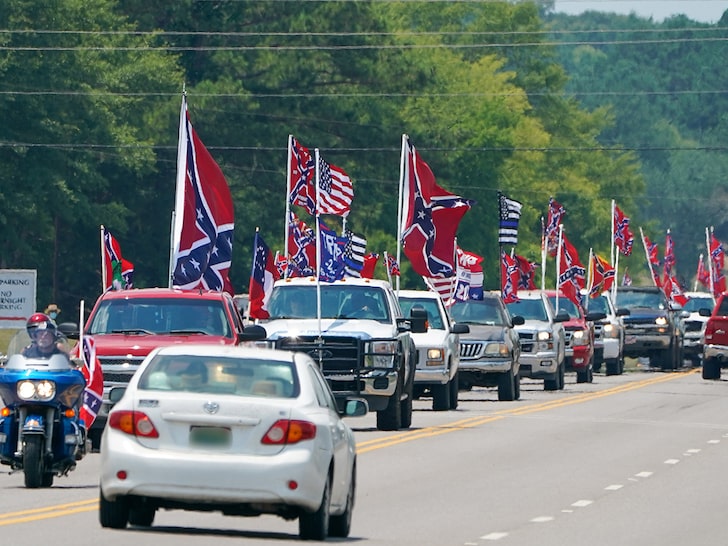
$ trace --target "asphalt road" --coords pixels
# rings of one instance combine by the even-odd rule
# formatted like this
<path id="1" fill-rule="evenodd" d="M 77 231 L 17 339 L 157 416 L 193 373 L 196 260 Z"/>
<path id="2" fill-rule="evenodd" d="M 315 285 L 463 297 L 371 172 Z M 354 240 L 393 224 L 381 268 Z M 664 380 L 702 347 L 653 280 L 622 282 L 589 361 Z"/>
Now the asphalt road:
<path id="1" fill-rule="evenodd" d="M 568 374 L 564 391 L 544 392 L 541 382 L 523 380 L 521 401 L 498 402 L 495 388 L 461 392 L 458 411 L 432 412 L 429 398 L 416 401 L 412 429 L 398 432 L 377 432 L 374 414 L 348 421 L 356 432 L 359 456 L 359 483 L 351 537 L 333 542 L 373 545 L 538 546 L 662 545 L 725 545 L 723 517 L 727 480 L 723 468 L 728 457 L 728 381 L 703 381 L 698 370 L 685 370 L 677 373 L 637 372 L 612 377 L 596 374 L 593 384 L 576 384 L 574 374 Z M 0 475 L 0 536 L 3 544 L 124 545 L 298 544 L 297 524 L 273 517 L 241 518 L 191 512 L 159 512 L 152 529 L 102 530 L 97 519 L 98 454 L 90 454 L 69 477 L 57 478 L 51 490 L 25 490 L 21 474 Z"/>

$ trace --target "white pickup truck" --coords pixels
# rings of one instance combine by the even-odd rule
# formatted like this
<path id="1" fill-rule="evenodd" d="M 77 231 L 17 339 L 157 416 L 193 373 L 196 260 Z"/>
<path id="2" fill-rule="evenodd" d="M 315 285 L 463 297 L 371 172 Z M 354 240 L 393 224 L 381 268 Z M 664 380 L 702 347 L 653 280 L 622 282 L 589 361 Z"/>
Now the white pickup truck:
<path id="1" fill-rule="evenodd" d="M 258 322 L 266 329 L 268 345 L 273 348 L 307 353 L 320 364 L 323 373 L 336 397 L 357 396 L 365 398 L 371 410 L 377 412 L 377 429 L 382 430 L 394 430 L 411 427 L 416 352 L 411 333 L 425 330 L 425 320 L 412 320 L 403 316 L 399 303 L 389 283 L 381 280 L 349 278 L 329 283 L 317 283 L 314 277 L 281 279 L 274 284 L 267 307 L 271 318 Z"/>
<path id="2" fill-rule="evenodd" d="M 431 291 L 415 290 L 399 290 L 398 296 L 404 315 L 409 317 L 411 309 L 419 307 L 427 313 L 427 332 L 412 334 L 417 352 L 417 363 L 414 382 L 414 394 L 416 399 L 428 392 L 432 397 L 432 410 L 437 411 L 456 409 L 458 405 L 458 371 L 460 359 L 460 334 L 467 334 L 470 330 L 467 325 L 454 323 L 437 293 Z"/>

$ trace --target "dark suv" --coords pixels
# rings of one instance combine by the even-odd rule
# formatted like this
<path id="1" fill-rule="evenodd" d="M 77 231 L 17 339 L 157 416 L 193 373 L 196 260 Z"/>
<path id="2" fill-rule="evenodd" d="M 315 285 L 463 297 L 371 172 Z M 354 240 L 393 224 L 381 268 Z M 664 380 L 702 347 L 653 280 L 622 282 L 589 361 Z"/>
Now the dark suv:
<path id="1" fill-rule="evenodd" d="M 629 315 L 623 318 L 625 334 L 624 357 L 649 357 L 651 367 L 658 367 L 664 370 L 674 370 L 682 367 L 683 357 L 683 335 L 681 323 L 681 312 L 678 306 L 670 303 L 661 289 L 655 286 L 641 287 L 629 286 L 625 287 L 619 286 L 615 306 L 629 310 Z"/>

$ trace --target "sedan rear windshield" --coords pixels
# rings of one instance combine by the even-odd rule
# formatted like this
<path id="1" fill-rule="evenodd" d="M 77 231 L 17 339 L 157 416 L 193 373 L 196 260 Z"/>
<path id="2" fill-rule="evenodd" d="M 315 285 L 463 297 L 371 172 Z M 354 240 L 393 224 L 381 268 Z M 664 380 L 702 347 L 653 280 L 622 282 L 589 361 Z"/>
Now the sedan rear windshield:
<path id="1" fill-rule="evenodd" d="M 157 355 L 148 365 L 140 378 L 138 386 L 140 390 L 188 392 L 215 394 L 230 394 L 243 396 L 289 398 L 297 397 L 300 391 L 299 382 L 292 362 L 275 360 L 248 358 L 178 355 Z"/>
<path id="2" fill-rule="evenodd" d="M 221 300 L 207 300 L 159 298 L 128 298 L 102 301 L 92 319 L 87 334 L 169 334 L 173 335 L 198 334 L 232 337 L 233 333 Z"/>

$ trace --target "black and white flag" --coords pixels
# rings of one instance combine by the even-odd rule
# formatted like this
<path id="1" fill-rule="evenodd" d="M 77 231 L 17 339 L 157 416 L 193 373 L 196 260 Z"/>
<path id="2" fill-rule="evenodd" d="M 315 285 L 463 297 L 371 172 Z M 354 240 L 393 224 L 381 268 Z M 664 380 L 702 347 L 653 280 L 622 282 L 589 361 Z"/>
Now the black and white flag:
<path id="1" fill-rule="evenodd" d="M 518 223 L 520 218 L 522 203 L 507 197 L 503 194 L 499 192 L 498 196 L 499 200 L 499 213 L 500 217 L 499 230 L 499 245 L 507 244 L 516 245 L 518 237 Z"/>

